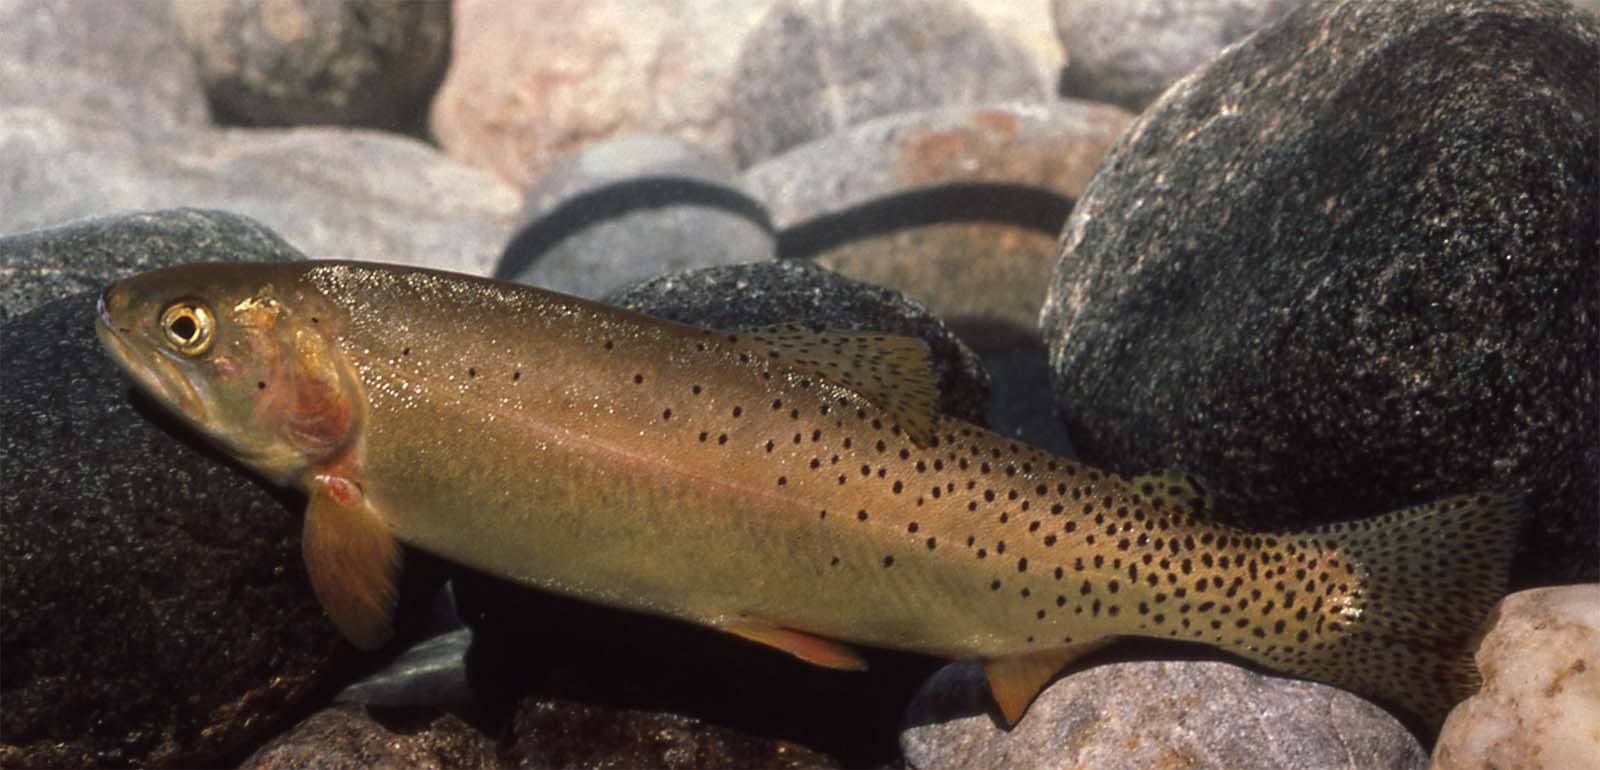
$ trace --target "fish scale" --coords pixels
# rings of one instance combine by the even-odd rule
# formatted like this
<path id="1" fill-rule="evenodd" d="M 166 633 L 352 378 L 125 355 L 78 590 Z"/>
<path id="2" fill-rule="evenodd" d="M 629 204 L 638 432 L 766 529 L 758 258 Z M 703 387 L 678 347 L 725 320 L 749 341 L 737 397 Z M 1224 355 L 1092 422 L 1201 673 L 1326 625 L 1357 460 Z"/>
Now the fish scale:
<path id="1" fill-rule="evenodd" d="M 1247 533 L 1211 521 L 1207 496 L 1193 479 L 1172 472 L 1127 478 L 1055 456 L 937 412 L 925 344 L 895 335 L 782 326 L 742 333 L 699 329 L 541 290 L 424 270 L 353 263 L 306 263 L 286 266 L 192 266 L 138 276 L 107 292 L 99 325 L 102 340 L 135 381 L 249 465 L 309 492 L 305 549 L 313 583 L 340 630 L 367 647 L 387 639 L 399 542 L 529 586 L 716 627 L 832 667 L 862 666 L 846 642 L 984 660 L 1002 715 L 1013 722 L 1044 683 L 1073 657 L 1117 635 L 1147 636 L 1208 643 L 1289 673 L 1327 681 L 1399 704 L 1434 723 L 1476 684 L 1468 642 L 1502 587 L 1519 509 L 1497 493 L 1462 496 L 1356 523 L 1293 533 Z"/>

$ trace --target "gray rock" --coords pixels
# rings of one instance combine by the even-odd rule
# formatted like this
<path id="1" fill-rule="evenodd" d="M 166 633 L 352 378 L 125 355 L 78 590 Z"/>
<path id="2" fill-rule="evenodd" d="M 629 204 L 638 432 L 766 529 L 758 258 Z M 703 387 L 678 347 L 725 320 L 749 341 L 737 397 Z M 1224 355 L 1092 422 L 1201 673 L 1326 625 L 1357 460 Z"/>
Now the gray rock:
<path id="1" fill-rule="evenodd" d="M 360 770 L 403 767 L 430 770 L 445 768 L 503 768 L 496 755 L 494 741 L 455 715 L 436 711 L 410 709 L 378 711 L 355 705 L 343 705 L 321 710 L 252 754 L 240 767 L 250 770 L 290 770 L 313 767 L 325 770 Z"/>
<path id="2" fill-rule="evenodd" d="M 405 650 L 382 669 L 341 690 L 335 699 L 340 702 L 379 706 L 467 708 L 475 702 L 468 679 L 464 657 L 473 637 L 468 629 L 460 628 L 428 639 Z"/>
<path id="3" fill-rule="evenodd" d="M 0 723 L 0 766 L 212 765 L 281 717 L 326 679 L 345 647 L 315 601 L 301 564 L 298 503 L 278 496 L 137 398 L 94 338 L 93 324 L 97 290 L 39 306 L 0 325 L 0 467 L 0 580 L 6 591 L 0 606 L 0 667 L 5 671 L 5 708 Z M 300 257 L 253 222 L 217 213 L 161 212 L 116 222 L 90 223 L 20 238 L 0 238 L 0 265 L 54 261 L 81 280 L 193 260 L 271 261 Z"/>
<path id="4" fill-rule="evenodd" d="M 771 207 L 783 257 L 806 257 L 849 277 L 902 291 L 949 321 L 1006 324 L 1029 334 L 1035 328 L 1062 223 L 1105 153 L 1133 117 L 1118 108 L 1079 102 L 1032 104 L 1014 102 L 943 107 L 877 118 L 795 148 L 750 168 L 745 176 L 754 192 Z"/>
<path id="5" fill-rule="evenodd" d="M 103 288 L 112 282 L 150 269 L 202 260 L 204 254 L 222 260 L 230 253 L 299 256 L 295 250 L 270 230 L 246 218 L 222 212 L 185 209 L 135 213 L 10 236 L 0 242 L 0 322 L 55 300 Z"/>
<path id="6" fill-rule="evenodd" d="M 504 768 L 596 767 L 709 768 L 838 768 L 837 760 L 786 740 L 761 738 L 678 715 L 636 710 L 606 708 L 546 698 L 530 698 L 520 701 L 504 742 Z"/>
<path id="7" fill-rule="evenodd" d="M 932 677 L 909 708 L 901 742 L 909 766 L 923 768 L 1091 767 L 1112 770 L 1159 767 L 1191 770 L 1235 768 L 1287 768 L 1359 770 L 1370 768 L 1425 768 L 1428 759 L 1420 744 L 1393 716 L 1361 698 L 1325 685 L 1261 674 L 1231 664 L 1212 661 L 1143 661 L 1101 665 L 1071 674 L 1046 687 L 1018 724 L 1008 731 L 999 728 L 981 666 L 971 662 L 952 664 Z"/>
<path id="8" fill-rule="evenodd" d="M 258 219 L 303 251 L 321 259 L 349 258 L 416 264 L 487 275 L 508 234 L 517 199 L 510 189 L 486 175 L 458 165 L 417 140 L 380 133 L 335 129 L 206 132 L 160 140 L 138 141 L 120 130 L 80 126 L 39 109 L 0 109 L 0 201 L 0 233 L 30 230 L 82 218 L 136 210 L 191 205 L 224 208 Z"/>
<path id="9" fill-rule="evenodd" d="M 1535 524 L 1527 528 L 1522 580 L 1544 581 L 1594 573 L 1600 493 L 1600 369 L 1600 185 L 1600 34 L 1594 19 L 1555 3 L 1430 0 L 1408 4 L 1317 1 L 1232 49 L 1142 117 L 1092 182 L 1069 220 L 1042 325 L 1056 371 L 1056 396 L 1074 442 L 1086 459 L 1127 472 L 1182 467 L 1209 480 L 1222 512 L 1271 527 L 1356 518 L 1476 488 L 1525 489 Z"/>
<path id="10" fill-rule="evenodd" d="M 265 3 L 254 0 L 172 0 L 172 13 L 203 79 L 210 102 L 220 122 L 252 126 L 341 125 L 391 129 L 422 134 L 428 102 L 445 72 L 451 35 L 450 5 L 442 2 L 395 3 L 388 0 L 277 0 Z"/>
<path id="11" fill-rule="evenodd" d="M 498 277 L 592 298 L 652 276 L 705 267 L 770 260 L 775 252 L 775 240 L 764 208 L 744 190 L 736 171 L 728 163 L 689 143 L 655 135 L 631 135 L 593 144 L 555 165 L 527 192 L 519 215 L 520 231 L 507 248 L 496 271 Z"/>
<path id="12" fill-rule="evenodd" d="M 1307 0 L 1053 0 L 1053 15 L 1057 33 L 1069 60 L 1058 86 L 1062 96 L 1105 101 L 1140 112 L 1178 79 L 1207 62 L 1228 45 L 1303 5 Z"/>
<path id="13" fill-rule="evenodd" d="M 705 269 L 683 274 L 664 276 L 610 294 L 604 301 L 638 312 L 713 329 L 743 330 L 786 323 L 818 324 L 828 328 L 885 331 L 923 339 L 928 343 L 942 394 L 941 410 L 983 425 L 983 409 L 989 386 L 988 376 L 975 354 L 924 308 L 897 292 L 856 282 L 802 261 L 786 261 Z"/>
<path id="14" fill-rule="evenodd" d="M 0 0 L 0 87 L 0 104 L 7 109 L 30 107 L 46 109 L 79 122 L 142 136 L 161 136 L 207 125 L 209 115 L 197 72 L 173 26 L 166 2 L 105 2 L 101 0 Z M 18 199 L 5 198 L 8 209 Z"/>
<path id="15" fill-rule="evenodd" d="M 773 6 L 741 51 L 733 94 L 734 147 L 741 165 L 749 165 L 801 143 L 873 117 L 932 106 L 1016 99 L 1042 99 L 1045 91 L 1027 54 L 1014 41 L 994 35 L 972 10 L 957 0 L 786 0 Z"/>

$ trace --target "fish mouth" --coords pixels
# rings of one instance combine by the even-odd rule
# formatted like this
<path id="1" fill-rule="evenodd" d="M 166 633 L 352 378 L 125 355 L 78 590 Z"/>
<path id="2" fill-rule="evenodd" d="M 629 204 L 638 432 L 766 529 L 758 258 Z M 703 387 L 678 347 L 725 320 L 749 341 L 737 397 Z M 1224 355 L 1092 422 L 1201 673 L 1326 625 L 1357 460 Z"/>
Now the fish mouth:
<path id="1" fill-rule="evenodd" d="M 133 380 L 140 389 L 171 410 L 190 420 L 203 423 L 207 414 L 202 397 L 165 350 L 155 346 L 141 345 L 130 339 L 132 330 L 117 326 L 107 306 L 112 289 L 108 289 L 100 295 L 97 304 L 95 326 L 96 335 L 102 346 L 126 376 Z"/>

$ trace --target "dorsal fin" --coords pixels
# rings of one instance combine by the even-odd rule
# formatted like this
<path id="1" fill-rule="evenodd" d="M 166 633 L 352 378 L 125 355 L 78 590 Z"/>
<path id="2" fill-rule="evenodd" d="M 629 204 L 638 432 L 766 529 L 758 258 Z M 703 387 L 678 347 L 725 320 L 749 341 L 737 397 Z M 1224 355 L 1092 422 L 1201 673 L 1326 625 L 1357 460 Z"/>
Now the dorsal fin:
<path id="1" fill-rule="evenodd" d="M 1154 501 L 1161 501 L 1189 511 L 1202 513 L 1214 510 L 1213 500 L 1203 481 L 1194 475 L 1174 470 L 1167 470 L 1144 474 L 1130 479 L 1128 483 L 1134 491 Z"/>
<path id="2" fill-rule="evenodd" d="M 939 389 L 935 379 L 928 344 L 921 339 L 882 332 L 845 331 L 813 328 L 800 324 L 786 324 L 755 329 L 740 336 L 765 358 L 858 394 L 883 411 L 918 446 L 928 446 L 933 440 L 938 412 Z"/>

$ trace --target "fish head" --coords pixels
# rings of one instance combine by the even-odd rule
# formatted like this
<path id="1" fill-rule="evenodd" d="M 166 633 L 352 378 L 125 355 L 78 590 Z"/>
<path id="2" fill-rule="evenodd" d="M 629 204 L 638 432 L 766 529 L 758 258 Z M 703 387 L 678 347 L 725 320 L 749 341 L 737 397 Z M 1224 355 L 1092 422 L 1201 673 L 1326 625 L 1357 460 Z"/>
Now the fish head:
<path id="1" fill-rule="evenodd" d="M 210 263 L 178 266 L 136 275 L 106 288 L 100 299 L 95 329 L 103 347 L 140 390 L 252 469 L 279 483 L 291 483 L 309 467 L 325 462 L 347 448 L 356 434 L 363 401 L 357 376 L 336 342 L 345 314 L 302 279 L 293 266 Z"/>

